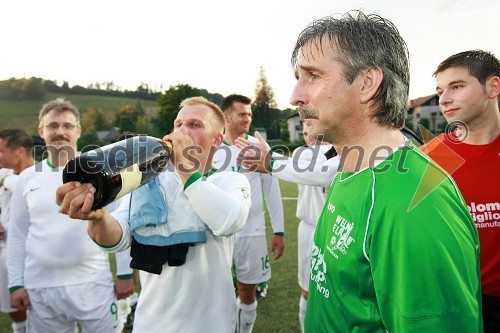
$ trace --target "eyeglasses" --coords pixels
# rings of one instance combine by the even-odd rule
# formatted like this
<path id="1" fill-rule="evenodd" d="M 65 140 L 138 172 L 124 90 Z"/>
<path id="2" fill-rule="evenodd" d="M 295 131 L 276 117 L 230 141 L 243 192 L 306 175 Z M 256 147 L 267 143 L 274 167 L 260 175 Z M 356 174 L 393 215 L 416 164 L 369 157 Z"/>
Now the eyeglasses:
<path id="1" fill-rule="evenodd" d="M 68 132 L 73 130 L 79 126 L 68 123 L 61 124 L 55 123 L 51 123 L 43 127 L 50 131 L 55 132 L 61 127 L 64 131 L 68 131 Z"/>

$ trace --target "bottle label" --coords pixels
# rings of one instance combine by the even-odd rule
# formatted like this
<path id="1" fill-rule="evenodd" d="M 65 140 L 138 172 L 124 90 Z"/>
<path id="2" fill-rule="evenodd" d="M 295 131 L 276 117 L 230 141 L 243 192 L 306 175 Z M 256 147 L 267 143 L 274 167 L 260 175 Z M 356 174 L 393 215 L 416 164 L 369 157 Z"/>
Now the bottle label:
<path id="1" fill-rule="evenodd" d="M 135 164 L 120 172 L 122 180 L 122 186 L 120 192 L 116 196 L 115 200 L 136 189 L 140 187 L 142 178 L 142 173 L 140 172 L 138 164 Z"/>

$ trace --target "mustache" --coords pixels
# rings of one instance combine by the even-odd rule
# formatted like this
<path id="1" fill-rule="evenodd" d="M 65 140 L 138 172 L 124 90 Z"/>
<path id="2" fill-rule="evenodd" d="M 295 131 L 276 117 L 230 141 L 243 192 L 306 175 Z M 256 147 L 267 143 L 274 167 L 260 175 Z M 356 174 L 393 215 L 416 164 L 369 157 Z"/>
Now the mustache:
<path id="1" fill-rule="evenodd" d="M 317 119 L 318 117 L 316 112 L 305 107 L 301 107 L 298 112 L 299 112 L 299 115 L 304 119 L 309 118 L 313 118 Z"/>
<path id="2" fill-rule="evenodd" d="M 52 136 L 52 140 L 57 141 L 69 141 L 67 137 L 64 135 L 57 135 L 53 137 Z"/>

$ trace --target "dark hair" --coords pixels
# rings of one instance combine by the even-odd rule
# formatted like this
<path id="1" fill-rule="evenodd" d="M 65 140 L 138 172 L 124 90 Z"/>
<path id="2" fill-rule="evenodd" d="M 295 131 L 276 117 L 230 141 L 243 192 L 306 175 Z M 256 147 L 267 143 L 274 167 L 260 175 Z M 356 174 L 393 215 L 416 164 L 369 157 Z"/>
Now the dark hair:
<path id="1" fill-rule="evenodd" d="M 0 131 L 0 139 L 3 139 L 5 142 L 7 147 L 12 150 L 20 147 L 24 147 L 27 153 L 31 154 L 33 147 L 34 143 L 33 142 L 33 138 L 24 131 L 20 129 L 6 129 Z"/>
<path id="2" fill-rule="evenodd" d="M 292 66 L 295 70 L 298 63 L 299 54 L 307 56 L 304 52 L 304 46 L 309 44 L 320 50 L 324 47 L 330 47 L 335 48 L 337 59 L 344 67 L 344 76 L 348 82 L 352 83 L 358 74 L 362 71 L 369 68 L 380 68 L 383 73 L 383 80 L 374 98 L 376 106 L 373 116 L 380 125 L 403 128 L 408 108 L 409 78 L 409 59 L 408 50 L 405 42 L 392 22 L 376 14 L 365 14 L 358 10 L 345 13 L 339 17 L 329 16 L 314 21 L 300 33 L 295 45 L 291 58 Z M 322 45 L 322 37 L 327 37 L 330 45 Z"/>
<path id="3" fill-rule="evenodd" d="M 251 99 L 245 96 L 236 94 L 231 94 L 224 98 L 223 102 L 222 100 L 221 108 L 223 112 L 230 111 L 234 103 L 235 102 L 239 102 L 245 105 L 249 105 L 251 103 Z"/>
<path id="4" fill-rule="evenodd" d="M 468 51 L 461 52 L 451 56 L 439 64 L 433 75 L 435 76 L 439 73 L 451 68 L 462 68 L 467 69 L 470 74 L 478 79 L 479 82 L 483 85 L 485 84 L 487 79 L 493 76 L 497 76 L 500 77 L 500 63 L 499 59 L 495 57 L 495 55 L 487 51 L 479 50 L 470 50 Z"/>

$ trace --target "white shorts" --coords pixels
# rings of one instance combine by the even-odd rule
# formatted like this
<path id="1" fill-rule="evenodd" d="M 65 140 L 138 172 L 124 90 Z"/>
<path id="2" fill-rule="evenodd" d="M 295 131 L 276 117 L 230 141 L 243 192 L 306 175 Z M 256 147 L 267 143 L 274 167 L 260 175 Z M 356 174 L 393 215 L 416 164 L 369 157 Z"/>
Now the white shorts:
<path id="1" fill-rule="evenodd" d="M 267 241 L 265 235 L 260 236 L 238 237 L 235 240 L 233 259 L 236 275 L 238 281 L 245 284 L 256 284 L 267 281 L 271 278 L 271 273 L 270 262 L 267 249 Z"/>
<path id="2" fill-rule="evenodd" d="M 298 227 L 298 281 L 301 288 L 308 291 L 310 277 L 311 259 L 311 252 L 314 235 L 315 231 L 315 227 L 305 222 L 301 221 Z"/>
<path id="3" fill-rule="evenodd" d="M 37 332 L 75 333 L 76 327 L 76 323 L 78 322 L 84 333 L 118 333 L 122 331 L 123 325 L 116 301 L 113 282 L 107 279 L 80 284 L 67 286 L 46 288 L 28 289 L 28 293 L 32 306 L 30 312 L 30 322 Z"/>
<path id="4" fill-rule="evenodd" d="M 7 258 L 7 251 L 4 240 L 0 245 L 0 312 L 7 313 L 15 312 L 16 310 L 10 306 L 10 294 L 8 288 L 8 282 L 6 262 Z"/>

